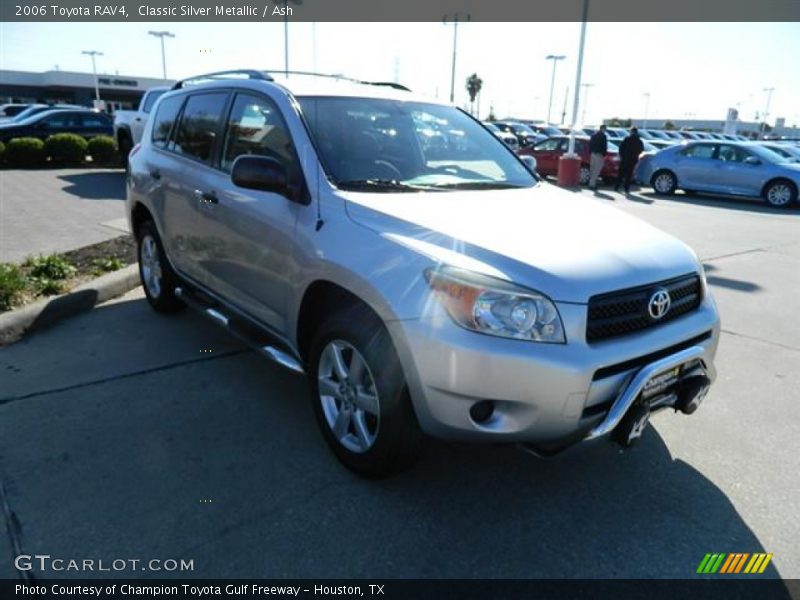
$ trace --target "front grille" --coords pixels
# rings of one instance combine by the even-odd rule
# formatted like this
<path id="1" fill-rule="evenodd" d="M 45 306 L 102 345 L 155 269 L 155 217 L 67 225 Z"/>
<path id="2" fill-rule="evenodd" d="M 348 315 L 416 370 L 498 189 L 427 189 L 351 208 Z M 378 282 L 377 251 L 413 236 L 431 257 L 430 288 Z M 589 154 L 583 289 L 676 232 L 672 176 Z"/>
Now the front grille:
<path id="1" fill-rule="evenodd" d="M 696 273 L 648 285 L 595 296 L 589 298 L 586 338 L 589 343 L 632 333 L 667 322 L 698 307 L 702 299 L 702 290 L 700 278 Z M 668 311 L 659 320 L 651 317 L 648 306 L 653 294 L 660 289 L 665 289 L 669 294 L 671 301 Z"/>

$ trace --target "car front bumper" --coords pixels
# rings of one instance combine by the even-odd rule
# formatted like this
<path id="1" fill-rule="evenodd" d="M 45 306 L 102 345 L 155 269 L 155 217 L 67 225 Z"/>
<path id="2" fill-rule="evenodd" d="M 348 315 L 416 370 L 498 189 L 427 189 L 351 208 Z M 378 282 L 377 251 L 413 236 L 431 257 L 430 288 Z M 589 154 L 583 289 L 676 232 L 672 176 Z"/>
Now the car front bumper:
<path id="1" fill-rule="evenodd" d="M 699 307 L 691 313 L 647 330 L 589 345 L 585 340 L 586 305 L 557 303 L 567 333 L 567 344 L 547 344 L 500 338 L 468 331 L 456 325 L 445 314 L 427 319 L 395 321 L 387 324 L 401 359 L 416 413 L 422 427 L 428 433 L 438 438 L 506 443 L 525 443 L 558 446 L 605 435 L 611 431 L 650 377 L 674 362 L 703 371 L 712 381 L 715 377 L 714 358 L 718 344 L 720 323 L 713 297 L 707 295 Z M 489 419 L 476 423 L 469 410 L 481 401 L 491 401 L 494 411 Z"/>

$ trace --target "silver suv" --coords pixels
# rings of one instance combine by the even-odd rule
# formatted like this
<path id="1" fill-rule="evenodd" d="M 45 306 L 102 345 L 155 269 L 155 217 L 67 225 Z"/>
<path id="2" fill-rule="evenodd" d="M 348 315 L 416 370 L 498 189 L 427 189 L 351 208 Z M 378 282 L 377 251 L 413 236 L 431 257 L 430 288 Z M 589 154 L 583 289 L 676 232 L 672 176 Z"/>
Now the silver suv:
<path id="1" fill-rule="evenodd" d="M 131 227 L 138 241 L 141 278 L 148 301 L 159 312 L 172 312 L 190 304 L 281 365 L 310 376 L 314 409 L 324 437 L 342 464 L 365 476 L 382 476 L 409 466 L 420 453 L 427 435 L 450 439 L 519 444 L 540 455 L 552 454 L 582 440 L 608 436 L 627 446 L 640 436 L 652 411 L 669 407 L 691 415 L 705 395 L 715 375 L 713 362 L 719 335 L 719 317 L 697 258 L 685 244 L 616 209 L 547 184 L 478 121 L 456 107 L 425 98 L 396 85 L 297 75 L 279 81 L 263 71 L 215 73 L 180 82 L 159 99 L 141 142 L 130 153 L 127 204 Z"/>

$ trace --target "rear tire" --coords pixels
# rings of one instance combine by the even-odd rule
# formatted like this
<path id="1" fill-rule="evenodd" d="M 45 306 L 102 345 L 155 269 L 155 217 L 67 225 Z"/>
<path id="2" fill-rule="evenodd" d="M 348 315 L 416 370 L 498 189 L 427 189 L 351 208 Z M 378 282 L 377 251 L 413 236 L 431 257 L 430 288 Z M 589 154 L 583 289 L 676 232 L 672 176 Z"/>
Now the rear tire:
<path id="1" fill-rule="evenodd" d="M 769 205 L 775 208 L 785 208 L 795 203 L 798 197 L 798 191 L 796 186 L 791 182 L 787 180 L 776 180 L 771 182 L 764 188 L 762 196 Z"/>
<path id="2" fill-rule="evenodd" d="M 676 176 L 669 170 L 656 171 L 651 180 L 651 184 L 655 192 L 660 194 L 671 195 L 676 191 L 678 182 Z"/>
<path id="3" fill-rule="evenodd" d="M 168 261 L 161 241 L 153 221 L 146 221 L 138 228 L 137 237 L 137 244 L 140 279 L 148 302 L 157 312 L 166 313 L 172 313 L 185 308 L 185 303 L 175 295 L 174 289 L 179 285 L 179 280 Z"/>
<path id="4" fill-rule="evenodd" d="M 405 470 L 416 462 L 423 451 L 425 440 L 413 410 L 400 363 L 388 333 L 379 319 L 366 308 L 356 307 L 333 315 L 322 323 L 311 344 L 309 366 L 313 408 L 325 441 L 342 464 L 359 475 L 369 478 L 385 477 Z"/>

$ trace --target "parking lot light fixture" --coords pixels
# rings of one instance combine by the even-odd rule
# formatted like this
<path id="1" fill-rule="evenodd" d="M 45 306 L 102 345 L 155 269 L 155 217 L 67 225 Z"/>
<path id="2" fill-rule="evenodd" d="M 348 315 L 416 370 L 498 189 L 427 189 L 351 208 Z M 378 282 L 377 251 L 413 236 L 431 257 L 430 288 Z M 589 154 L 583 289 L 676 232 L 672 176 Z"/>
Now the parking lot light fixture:
<path id="1" fill-rule="evenodd" d="M 161 47 L 162 63 L 162 74 L 165 81 L 167 80 L 166 66 L 165 55 L 165 46 L 164 39 L 165 37 L 174 38 L 175 36 L 174 34 L 168 31 L 149 31 L 148 34 L 156 37 L 160 38 Z"/>
<path id="2" fill-rule="evenodd" d="M 96 56 L 103 56 L 103 53 L 95 50 L 89 51 L 82 51 L 82 54 L 88 55 L 91 57 L 95 91 L 95 97 L 96 101 L 100 101 L 99 89 L 99 85 L 96 68 Z"/>
<path id="3" fill-rule="evenodd" d="M 553 66 L 552 71 L 550 91 L 549 97 L 547 117 L 547 124 L 552 124 L 551 115 L 555 81 L 556 71 L 558 61 L 565 59 L 567 57 L 564 55 L 547 55 L 545 60 L 549 60 L 553 61 Z"/>

